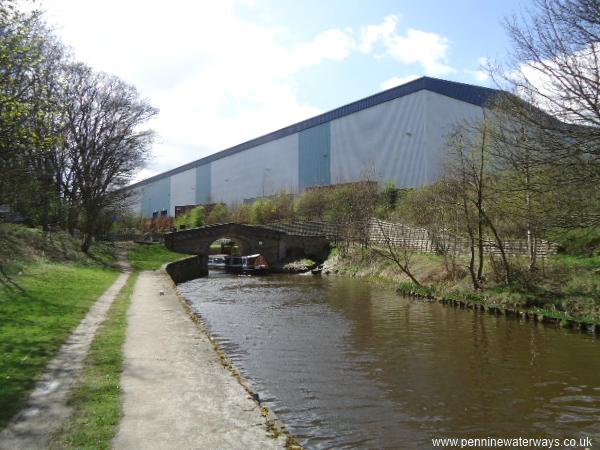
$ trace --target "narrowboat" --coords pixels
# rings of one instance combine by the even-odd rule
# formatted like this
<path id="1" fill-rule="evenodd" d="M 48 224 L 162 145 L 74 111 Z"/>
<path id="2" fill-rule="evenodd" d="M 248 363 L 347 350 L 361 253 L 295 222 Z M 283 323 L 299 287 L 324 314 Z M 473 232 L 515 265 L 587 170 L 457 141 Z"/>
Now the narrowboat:
<path id="1" fill-rule="evenodd" d="M 263 274 L 268 273 L 269 269 L 268 263 L 265 257 L 259 254 L 252 255 L 241 256 L 242 262 L 242 272 L 249 274 Z"/>
<path id="2" fill-rule="evenodd" d="M 209 255 L 207 264 L 209 269 L 225 270 L 227 265 L 228 260 L 231 256 L 224 254 L 217 254 L 215 255 Z"/>

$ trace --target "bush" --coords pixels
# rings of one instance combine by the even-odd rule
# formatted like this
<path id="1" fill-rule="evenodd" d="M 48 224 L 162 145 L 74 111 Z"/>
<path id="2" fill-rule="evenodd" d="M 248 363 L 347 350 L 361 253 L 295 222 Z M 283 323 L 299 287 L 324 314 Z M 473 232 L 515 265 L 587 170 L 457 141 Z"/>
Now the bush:
<path id="1" fill-rule="evenodd" d="M 217 203 L 211 210 L 206 219 L 206 224 L 210 224 L 225 223 L 229 222 L 231 218 L 230 213 L 227 207 L 224 203 Z"/>
<path id="2" fill-rule="evenodd" d="M 330 189 L 314 189 L 310 190 L 307 190 L 297 197 L 294 206 L 296 214 L 305 220 L 315 220 L 319 221 L 323 220 L 330 206 Z"/>
<path id="3" fill-rule="evenodd" d="M 564 231 L 563 230 L 550 232 L 548 237 L 552 241 L 557 243 L 562 251 L 568 254 L 580 256 L 592 256 L 600 254 L 600 227 L 594 228 L 580 228 Z"/>
<path id="4" fill-rule="evenodd" d="M 198 205 L 191 210 L 187 213 L 179 216 L 175 222 L 176 227 L 179 228 L 183 225 L 187 228 L 194 228 L 202 226 L 205 224 L 204 213 L 204 208 L 202 205 Z"/>
<path id="5" fill-rule="evenodd" d="M 231 205 L 231 221 L 238 223 L 245 224 L 250 223 L 250 214 L 252 205 L 246 204 L 236 205 Z"/>

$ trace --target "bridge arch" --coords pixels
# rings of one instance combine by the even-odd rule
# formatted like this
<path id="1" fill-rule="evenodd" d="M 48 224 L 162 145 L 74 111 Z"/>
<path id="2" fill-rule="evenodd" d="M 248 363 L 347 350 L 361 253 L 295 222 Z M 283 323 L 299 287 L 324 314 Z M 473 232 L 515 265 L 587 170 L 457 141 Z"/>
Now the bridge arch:
<path id="1" fill-rule="evenodd" d="M 204 273 L 208 273 L 207 262 L 210 246 L 215 241 L 225 237 L 244 243 L 244 254 L 252 254 L 259 253 L 264 256 L 272 267 L 289 257 L 310 257 L 319 262 L 323 260 L 329 252 L 329 241 L 323 235 L 303 235 L 290 233 L 265 226 L 256 226 L 233 223 L 211 225 L 169 233 L 165 233 L 165 245 L 170 249 L 178 252 L 199 255 L 202 267 L 204 267 Z"/>
<path id="2" fill-rule="evenodd" d="M 201 248 L 200 251 L 201 254 L 210 254 L 210 248 L 214 242 L 224 239 L 228 239 L 232 241 L 237 244 L 239 249 L 240 255 L 250 254 L 251 253 L 250 249 L 253 247 L 251 242 L 247 237 L 231 234 L 227 234 L 218 237 L 211 242 L 206 241 L 206 246 Z"/>
<path id="3" fill-rule="evenodd" d="M 280 260 L 285 254 L 286 249 L 282 248 L 284 232 L 269 229 L 264 227 L 230 223 L 212 225 L 165 234 L 165 245 L 172 250 L 191 254 L 208 255 L 210 246 L 214 241 L 226 237 L 242 243 L 246 254 L 259 253 L 265 256 L 270 263 L 274 263 Z"/>

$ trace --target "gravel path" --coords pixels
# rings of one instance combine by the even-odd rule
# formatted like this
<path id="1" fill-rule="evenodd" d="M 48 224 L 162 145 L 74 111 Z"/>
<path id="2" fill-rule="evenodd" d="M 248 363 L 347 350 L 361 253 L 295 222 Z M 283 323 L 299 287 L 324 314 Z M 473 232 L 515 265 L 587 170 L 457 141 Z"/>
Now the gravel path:
<path id="1" fill-rule="evenodd" d="M 113 442 L 113 449 L 258 449 L 285 448 L 285 437 L 274 439 L 268 435 L 265 420 L 261 415 L 259 407 L 240 384 L 221 363 L 209 339 L 190 319 L 183 308 L 169 279 L 162 272 L 143 272 L 138 279 L 129 312 L 122 385 L 124 397 L 124 416 L 118 434 Z"/>
<path id="2" fill-rule="evenodd" d="M 46 372 L 34 389 L 25 407 L 9 424 L 0 434 L 0 449 L 4 450 L 27 449 L 40 449 L 47 448 L 50 439 L 71 413 L 71 408 L 67 406 L 68 395 L 78 379 L 91 343 L 99 326 L 104 319 L 108 310 L 119 292 L 126 282 L 130 274 L 126 272 L 119 276 L 111 286 L 96 302 L 90 309 L 88 313 L 62 347 L 57 355 L 49 364 Z"/>

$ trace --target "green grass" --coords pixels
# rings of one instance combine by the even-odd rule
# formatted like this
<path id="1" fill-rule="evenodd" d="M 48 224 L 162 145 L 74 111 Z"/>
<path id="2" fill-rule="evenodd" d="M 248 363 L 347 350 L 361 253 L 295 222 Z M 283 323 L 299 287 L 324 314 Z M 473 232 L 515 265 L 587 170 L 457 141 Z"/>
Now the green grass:
<path id="1" fill-rule="evenodd" d="M 116 434 L 122 416 L 120 380 L 123 361 L 123 346 L 125 341 L 127 325 L 127 313 L 138 274 L 134 273 L 113 303 L 90 348 L 79 383 L 71 395 L 69 402 L 74 411 L 70 418 L 53 439 L 51 448 L 104 449 L 110 448 L 111 441 Z"/>
<path id="2" fill-rule="evenodd" d="M 137 270 L 156 270 L 166 263 L 180 259 L 186 255 L 168 250 L 167 248 L 159 244 L 135 244 L 128 252 L 128 258 L 133 268 Z"/>
<path id="3" fill-rule="evenodd" d="M 600 268 L 600 255 L 590 256 L 584 257 L 565 254 L 559 254 L 550 258 L 550 262 L 562 264 L 569 268 L 575 269 L 579 267 L 586 268 L 596 269 Z"/>
<path id="4" fill-rule="evenodd" d="M 54 357 L 66 339 L 87 313 L 90 307 L 97 299 L 114 281 L 118 275 L 117 271 L 92 266 L 88 267 L 63 263 L 31 263 L 19 266 L 22 273 L 11 275 L 12 282 L 3 277 L 0 286 L 0 375 L 0 428 L 4 427 L 12 416 L 20 410 L 39 377 L 44 371 L 50 359 Z"/>

